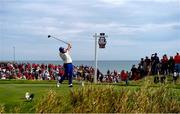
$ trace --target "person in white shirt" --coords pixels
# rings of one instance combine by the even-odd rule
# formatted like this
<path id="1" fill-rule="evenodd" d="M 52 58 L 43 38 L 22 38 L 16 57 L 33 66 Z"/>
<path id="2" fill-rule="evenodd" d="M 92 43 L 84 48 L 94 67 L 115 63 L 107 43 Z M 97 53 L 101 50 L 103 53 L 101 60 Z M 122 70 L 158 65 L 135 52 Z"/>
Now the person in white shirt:
<path id="1" fill-rule="evenodd" d="M 59 86 L 63 81 L 65 78 L 66 77 L 68 77 L 69 85 L 69 87 L 72 87 L 73 86 L 72 83 L 73 70 L 73 66 L 71 57 L 69 53 L 70 49 L 72 48 L 71 44 L 68 44 L 68 47 L 65 49 L 62 47 L 59 48 L 59 54 L 64 63 L 64 74 L 60 79 L 57 85 L 58 88 Z"/>

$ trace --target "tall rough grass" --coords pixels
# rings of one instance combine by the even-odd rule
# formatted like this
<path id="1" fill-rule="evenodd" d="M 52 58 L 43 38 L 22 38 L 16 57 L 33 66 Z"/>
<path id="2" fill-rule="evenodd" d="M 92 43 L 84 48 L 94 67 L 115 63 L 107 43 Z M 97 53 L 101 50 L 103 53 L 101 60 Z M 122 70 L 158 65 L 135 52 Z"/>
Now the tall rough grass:
<path id="1" fill-rule="evenodd" d="M 103 86 L 99 86 L 91 85 L 76 89 L 72 90 L 71 90 L 70 94 L 66 98 L 57 94 L 56 92 L 51 90 L 48 94 L 38 101 L 39 102 L 35 105 L 36 111 L 36 112 L 40 113 L 53 112 L 60 112 L 89 113 L 87 112 L 96 113 L 120 113 L 118 112 L 127 113 L 125 112 L 132 113 L 179 113 L 180 111 L 180 101 L 177 100 L 177 94 L 172 91 L 164 86 L 153 88 L 149 86 L 152 84 L 147 81 L 146 82 L 141 88 L 137 89 L 128 89 L 124 87 L 125 88 L 118 89 L 113 86 L 109 86 L 105 85 Z"/>
<path id="2" fill-rule="evenodd" d="M 50 90 L 47 95 L 46 95 L 41 99 L 38 101 L 37 100 L 37 104 L 35 106 L 35 111 L 38 113 L 48 113 L 63 112 L 67 112 L 70 110 L 68 109 L 70 106 L 71 105 L 67 103 L 69 103 L 68 98 L 67 100 L 65 96 L 58 95 L 55 91 L 51 90 Z"/>
<path id="3" fill-rule="evenodd" d="M 145 113 L 143 112 L 160 113 L 164 112 L 167 113 L 180 112 L 180 102 L 178 101 L 177 100 L 177 94 L 172 91 L 164 86 L 166 85 L 161 85 L 160 87 L 154 88 L 150 88 L 151 84 L 149 81 L 145 81 L 147 82 L 137 91 L 132 92 L 132 95 L 128 96 L 128 98 L 132 97 L 131 103 L 132 101 L 134 105 L 130 112 L 140 112 Z"/>
<path id="4" fill-rule="evenodd" d="M 106 87 L 102 89 L 94 87 L 91 87 L 70 93 L 72 94 L 72 104 L 74 108 L 73 108 L 72 112 L 97 112 L 102 113 L 100 112 L 106 113 L 106 112 L 110 113 L 119 112 L 131 112 L 140 113 L 151 112 L 155 113 L 166 112 L 166 113 L 170 112 L 180 112 L 180 105 L 177 101 L 177 100 L 172 97 L 173 94 L 164 88 L 162 87 L 153 90 L 153 89 L 148 88 L 148 86 L 146 86 L 136 91 L 126 90 L 127 89 L 122 89 L 118 91 L 116 90 L 112 87 Z"/>
<path id="5" fill-rule="evenodd" d="M 2 104 L 0 104 L 0 113 L 4 113 L 5 111 L 5 106 Z"/>
<path id="6" fill-rule="evenodd" d="M 122 87 L 121 88 L 113 85 L 86 85 L 86 86 L 75 89 L 74 88 L 70 89 L 70 92 L 66 94 L 66 96 L 61 95 L 61 93 L 57 94 L 55 90 L 49 90 L 46 94 L 45 92 L 44 96 L 37 100 L 35 100 L 31 102 L 23 102 L 23 103 L 11 108 L 10 112 L 16 113 L 23 112 L 49 113 L 61 113 L 65 112 L 67 113 L 71 112 L 76 113 L 180 113 L 180 98 L 177 92 L 176 91 L 172 91 L 168 86 L 169 85 L 161 85 L 154 87 L 152 87 L 152 81 L 146 80 L 145 80 L 141 87 L 134 88 Z M 6 108 L 5 105 L 0 105 L 0 113 L 2 113 L 6 112 Z"/>

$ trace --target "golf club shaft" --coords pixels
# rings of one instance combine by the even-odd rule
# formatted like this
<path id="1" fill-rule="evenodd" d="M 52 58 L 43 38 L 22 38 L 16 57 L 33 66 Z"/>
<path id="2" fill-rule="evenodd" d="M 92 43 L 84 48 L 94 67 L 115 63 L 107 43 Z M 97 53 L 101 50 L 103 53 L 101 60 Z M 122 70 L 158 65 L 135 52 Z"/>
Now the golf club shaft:
<path id="1" fill-rule="evenodd" d="M 53 38 L 66 44 L 70 44 L 66 42 L 53 36 L 50 36 Z"/>

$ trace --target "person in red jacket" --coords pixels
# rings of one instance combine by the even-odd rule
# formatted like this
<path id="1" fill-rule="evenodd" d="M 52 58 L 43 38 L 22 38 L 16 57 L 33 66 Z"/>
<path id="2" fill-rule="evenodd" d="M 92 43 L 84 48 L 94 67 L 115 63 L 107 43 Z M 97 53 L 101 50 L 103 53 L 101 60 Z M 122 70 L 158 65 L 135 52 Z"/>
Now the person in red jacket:
<path id="1" fill-rule="evenodd" d="M 123 70 L 122 69 L 120 76 L 121 76 L 121 80 L 126 82 L 126 85 L 128 85 L 128 73 L 127 73 Z"/>
<path id="2" fill-rule="evenodd" d="M 174 58 L 175 65 L 175 69 L 177 74 L 180 75 L 180 56 L 178 52 Z"/>

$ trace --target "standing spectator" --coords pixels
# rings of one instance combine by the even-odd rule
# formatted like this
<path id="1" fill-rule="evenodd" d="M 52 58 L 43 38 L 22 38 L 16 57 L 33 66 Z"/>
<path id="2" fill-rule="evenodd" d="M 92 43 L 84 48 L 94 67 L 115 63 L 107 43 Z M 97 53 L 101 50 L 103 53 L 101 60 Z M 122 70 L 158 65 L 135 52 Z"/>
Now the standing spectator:
<path id="1" fill-rule="evenodd" d="M 110 70 L 108 70 L 107 73 L 107 75 L 110 75 Z"/>
<path id="2" fill-rule="evenodd" d="M 175 64 L 175 69 L 178 75 L 180 75 L 180 56 L 178 52 L 174 58 Z"/>
<path id="3" fill-rule="evenodd" d="M 150 67 L 151 61 L 146 55 L 145 64 L 145 75 L 149 75 L 150 73 L 151 65 Z"/>
<path id="4" fill-rule="evenodd" d="M 141 60 L 139 64 L 138 71 L 139 69 L 140 73 L 141 79 L 145 74 L 145 63 L 143 58 L 141 58 Z"/>
<path id="5" fill-rule="evenodd" d="M 134 64 L 131 69 L 132 74 L 131 79 L 132 80 L 136 80 L 140 79 L 140 75 L 139 71 Z"/>
<path id="6" fill-rule="evenodd" d="M 170 56 L 170 59 L 168 61 L 168 69 L 169 75 L 174 73 L 174 68 L 175 64 L 174 60 L 172 56 Z"/>
<path id="7" fill-rule="evenodd" d="M 162 68 L 162 73 L 163 75 L 167 75 L 168 73 L 168 59 L 166 54 L 164 55 L 163 56 L 163 57 L 161 61 L 162 65 L 161 70 Z"/>
<path id="8" fill-rule="evenodd" d="M 122 69 L 120 76 L 121 76 L 121 80 L 126 82 L 126 85 L 128 85 L 128 72 L 126 72 L 123 70 Z"/>
<path id="9" fill-rule="evenodd" d="M 152 75 L 157 75 L 159 71 L 159 62 L 160 64 L 159 60 L 159 56 L 158 58 L 157 53 L 155 53 L 154 56 L 151 57 L 152 64 L 152 68 L 151 72 L 152 70 Z"/>

